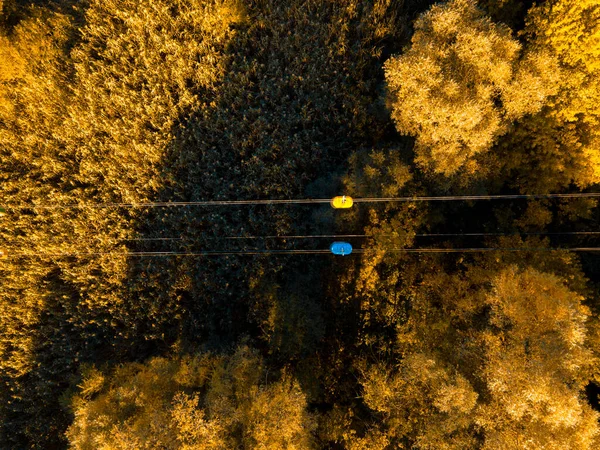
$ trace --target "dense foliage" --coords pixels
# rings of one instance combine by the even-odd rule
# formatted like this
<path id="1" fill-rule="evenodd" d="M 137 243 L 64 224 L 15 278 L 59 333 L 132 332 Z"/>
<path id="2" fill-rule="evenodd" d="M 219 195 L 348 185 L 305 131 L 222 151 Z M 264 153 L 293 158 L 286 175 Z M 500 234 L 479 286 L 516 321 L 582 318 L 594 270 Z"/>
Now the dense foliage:
<path id="1" fill-rule="evenodd" d="M 95 368 L 84 369 L 80 393 L 72 399 L 76 411 L 75 420 L 67 432 L 71 447 L 78 449 L 112 448 L 117 449 L 146 448 L 176 448 L 199 449 L 246 448 L 260 449 L 309 448 L 313 440 L 312 433 L 315 425 L 310 413 L 306 411 L 306 399 L 297 382 L 284 373 L 277 382 L 273 373 L 268 381 L 268 373 L 260 356 L 246 346 L 241 346 L 230 356 L 218 356 L 207 353 L 179 358 L 154 358 L 143 365 L 134 363 L 117 369 L 107 378 Z"/>
<path id="2" fill-rule="evenodd" d="M 600 2 L 596 0 L 548 0 L 537 5 L 522 0 L 260 0 L 60 0 L 56 2 L 0 0 L 0 280 L 0 448 L 231 449 L 592 449 L 600 447 L 598 396 L 600 389 L 600 258 L 597 252 L 570 252 L 559 247 L 596 247 L 600 210 L 593 199 L 359 203 L 349 210 L 332 210 L 327 204 L 161 207 L 134 206 L 143 202 L 323 198 L 344 193 L 358 198 L 595 191 L 600 181 Z M 346 256 L 260 253 L 265 250 L 325 249 L 329 240 L 285 237 L 332 234 L 355 235 L 346 239 L 365 251 Z M 145 257 L 125 255 L 134 252 L 200 252 L 205 250 L 258 252 L 247 255 Z M 420 247 L 506 249 L 483 252 L 412 253 L 401 250 Z"/>
<path id="3" fill-rule="evenodd" d="M 520 44 L 506 25 L 493 23 L 476 4 L 474 0 L 455 0 L 438 6 L 434 6 L 416 21 L 410 49 L 386 62 L 386 78 L 392 101 L 392 116 L 400 132 L 416 135 L 416 161 L 425 166 L 430 166 L 438 173 L 451 174 L 461 169 L 468 174 L 482 169 L 472 162 L 475 156 L 489 150 L 500 135 L 506 134 L 512 121 L 540 110 L 548 97 L 556 92 L 558 66 L 549 54 L 531 51 L 523 52 Z"/>

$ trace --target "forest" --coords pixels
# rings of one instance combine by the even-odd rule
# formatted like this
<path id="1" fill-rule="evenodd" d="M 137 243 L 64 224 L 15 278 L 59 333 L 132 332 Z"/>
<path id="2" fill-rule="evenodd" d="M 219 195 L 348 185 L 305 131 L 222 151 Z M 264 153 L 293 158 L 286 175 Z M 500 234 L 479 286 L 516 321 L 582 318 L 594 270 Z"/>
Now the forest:
<path id="1" fill-rule="evenodd" d="M 600 0 L 0 0 L 0 449 L 364 450 L 595 450 L 600 443 Z M 351 208 L 335 209 L 326 203 L 264 201 L 329 199 L 343 194 L 357 200 Z M 334 240 L 351 243 L 354 253 L 340 257 L 327 251 Z"/>

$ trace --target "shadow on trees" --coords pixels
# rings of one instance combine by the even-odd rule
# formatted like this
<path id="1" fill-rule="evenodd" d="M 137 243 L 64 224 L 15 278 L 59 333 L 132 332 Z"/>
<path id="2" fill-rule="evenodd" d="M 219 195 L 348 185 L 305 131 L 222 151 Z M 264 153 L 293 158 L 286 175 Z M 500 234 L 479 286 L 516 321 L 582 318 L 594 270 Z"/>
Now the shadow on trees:
<path id="1" fill-rule="evenodd" d="M 182 117 L 159 170 L 159 187 L 153 195 L 157 201 L 175 201 L 327 197 L 334 194 L 347 157 L 357 148 L 373 146 L 394 128 L 384 110 L 372 115 L 373 105 L 381 99 L 381 66 L 392 45 L 406 38 L 405 12 L 398 3 L 388 33 L 381 41 L 376 37 L 369 2 L 361 2 L 356 15 L 351 17 L 335 2 L 290 2 L 286 5 L 272 0 L 246 1 L 251 20 L 241 26 L 228 48 L 226 76 L 196 110 Z M 45 286 L 45 306 L 33 338 L 33 369 L 23 378 L 10 381 L 19 398 L 6 412 L 2 439 L 14 448 L 63 448 L 64 432 L 69 423 L 68 394 L 78 383 L 76 374 L 81 363 L 108 364 L 142 360 L 153 355 L 201 349 L 225 350 L 244 336 L 251 336 L 275 360 L 309 355 L 335 329 L 323 331 L 332 317 L 320 288 L 331 263 L 331 256 L 231 256 L 129 258 L 126 280 L 118 289 L 123 301 L 122 307 L 86 311 L 80 302 L 85 294 L 58 271 L 50 273 Z M 182 252 L 328 248 L 328 242 L 293 240 L 228 240 L 226 236 L 267 236 L 289 234 L 334 234 L 337 230 L 329 206 L 269 206 L 153 208 L 125 217 L 142 238 L 184 238 L 179 241 L 131 241 L 129 251 L 175 251 Z M 349 29 L 335 27 L 341 23 L 352 23 Z"/>
<path id="2" fill-rule="evenodd" d="M 374 81 L 381 65 L 369 41 L 361 41 L 361 34 L 332 33 L 329 23 L 341 13 L 334 4 L 317 4 L 305 9 L 300 1 L 290 6 L 267 1 L 247 2 L 253 25 L 244 25 L 228 48 L 228 72 L 206 104 L 181 121 L 181 126 L 169 148 L 161 170 L 162 189 L 155 194 L 158 201 L 238 200 L 285 198 L 332 195 L 333 189 L 329 187 L 327 192 L 306 192 L 310 183 L 318 177 L 325 188 L 335 185 L 335 175 L 349 154 L 358 146 L 368 145 L 390 127 L 389 116 L 369 117 L 369 107 L 380 94 Z M 187 343 L 207 342 L 211 346 L 230 346 L 242 335 L 260 336 L 261 318 L 269 314 L 258 310 L 271 286 L 281 286 L 280 295 L 285 297 L 286 281 L 305 269 L 307 262 L 291 256 L 243 255 L 174 257 L 132 260 L 130 267 L 131 308 L 142 314 L 140 335 L 171 343 L 181 339 Z M 320 213 L 330 206 L 259 205 L 255 206 L 222 206 L 148 209 L 137 221 L 138 234 L 155 238 L 178 237 L 182 241 L 159 241 L 137 245 L 131 250 L 188 252 L 215 251 L 250 251 L 327 248 L 326 242 L 273 239 L 225 239 L 229 236 L 264 236 L 334 232 L 332 218 Z M 317 281 L 324 262 L 311 261 L 307 271 Z M 335 52 L 336 44 L 349 47 Z"/>

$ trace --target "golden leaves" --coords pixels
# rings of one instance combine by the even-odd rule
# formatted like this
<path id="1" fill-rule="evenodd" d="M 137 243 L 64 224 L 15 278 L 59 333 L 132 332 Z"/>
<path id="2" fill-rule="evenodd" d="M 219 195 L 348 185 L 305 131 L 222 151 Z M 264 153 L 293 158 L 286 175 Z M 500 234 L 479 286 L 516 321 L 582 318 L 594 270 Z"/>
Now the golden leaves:
<path id="1" fill-rule="evenodd" d="M 413 442 L 421 448 L 467 449 L 472 447 L 474 440 L 471 427 L 478 395 L 468 380 L 451 368 L 446 366 L 433 355 L 424 353 L 413 353 L 402 359 L 397 370 L 381 365 L 372 366 L 364 375 L 362 382 L 364 391 L 363 396 L 368 407 L 383 414 L 386 438 L 399 441 Z"/>
<path id="2" fill-rule="evenodd" d="M 143 364 L 130 363 L 116 369 L 108 376 L 93 368 L 85 370 L 81 391 L 72 401 L 75 419 L 66 434 L 73 449 L 113 448 L 120 449 L 167 448 L 213 450 L 239 447 L 267 450 L 292 449 L 304 450 L 312 447 L 312 432 L 315 426 L 312 416 L 308 413 L 306 399 L 298 383 L 284 373 L 280 376 L 271 373 L 272 382 L 268 383 L 262 360 L 256 352 L 243 344 L 230 356 L 218 356 L 207 353 L 179 358 L 154 358 Z"/>
<path id="3" fill-rule="evenodd" d="M 523 59 L 520 45 L 506 26 L 492 23 L 476 6 L 472 0 L 455 0 L 440 6 L 434 6 L 417 20 L 411 46 L 404 54 L 392 58 L 385 63 L 386 79 L 392 104 L 392 116 L 399 132 L 416 136 L 417 163 L 439 174 L 450 175 L 466 167 L 474 156 L 489 150 L 498 137 L 506 133 L 512 121 L 526 114 L 540 110 L 546 99 L 556 91 L 556 65 L 550 56 L 542 53 L 526 53 Z"/>

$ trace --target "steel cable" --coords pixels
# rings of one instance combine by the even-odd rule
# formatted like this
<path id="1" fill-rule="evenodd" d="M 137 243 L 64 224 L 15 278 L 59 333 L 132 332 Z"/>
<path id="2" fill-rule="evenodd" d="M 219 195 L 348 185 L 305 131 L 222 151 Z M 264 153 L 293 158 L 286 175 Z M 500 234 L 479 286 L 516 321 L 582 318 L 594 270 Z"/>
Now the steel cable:
<path id="1" fill-rule="evenodd" d="M 121 203 L 115 202 L 60 205 L 56 204 L 42 205 L 3 205 L 7 210 L 40 209 L 72 209 L 95 208 L 143 208 L 166 207 L 213 206 L 267 205 L 288 204 L 321 204 L 330 203 L 331 199 L 318 198 L 314 199 L 284 199 L 262 200 L 226 200 L 174 202 L 143 202 Z M 565 194 L 516 194 L 480 195 L 434 196 L 391 197 L 383 198 L 374 197 L 354 198 L 353 203 L 390 202 L 414 202 L 437 201 L 461 201 L 515 199 L 574 198 L 600 198 L 600 193 L 567 193 Z"/>
<path id="2" fill-rule="evenodd" d="M 310 254 L 332 254 L 330 250 L 320 249 L 315 250 L 272 250 L 230 251 L 209 251 L 187 252 L 86 252 L 64 253 L 17 253 L 9 255 L 3 255 L 4 259 L 39 256 L 58 258 L 60 257 L 97 256 L 153 257 L 202 256 L 225 256 L 264 255 L 287 255 Z M 462 253 L 485 252 L 520 252 L 561 251 L 584 252 L 596 252 L 600 251 L 600 247 L 583 247 L 561 248 L 531 247 L 521 247 L 497 248 L 477 247 L 475 248 L 402 248 L 380 249 L 369 249 L 361 248 L 353 249 L 351 254 L 361 254 L 381 250 L 394 253 Z"/>

